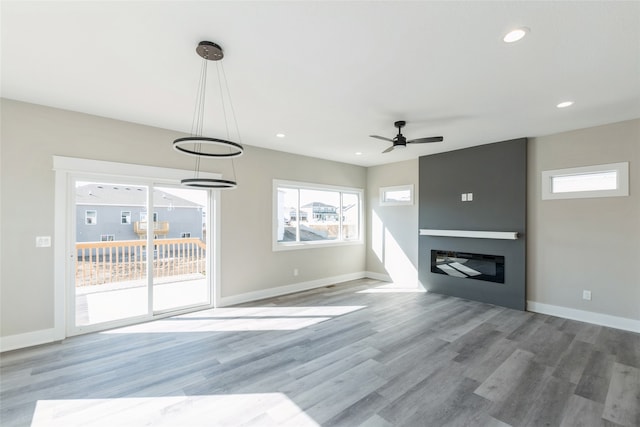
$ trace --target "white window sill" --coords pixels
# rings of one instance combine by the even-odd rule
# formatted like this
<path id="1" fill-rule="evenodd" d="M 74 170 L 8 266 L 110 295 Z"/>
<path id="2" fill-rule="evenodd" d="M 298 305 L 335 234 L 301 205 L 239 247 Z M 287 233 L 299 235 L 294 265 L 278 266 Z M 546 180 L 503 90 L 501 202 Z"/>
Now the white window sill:
<path id="1" fill-rule="evenodd" d="M 361 245 L 365 243 L 361 240 L 355 240 L 351 241 L 342 241 L 338 242 L 330 241 L 320 241 L 298 242 L 278 242 L 273 245 L 273 251 L 286 251 L 295 250 L 314 249 L 332 247 Z"/>

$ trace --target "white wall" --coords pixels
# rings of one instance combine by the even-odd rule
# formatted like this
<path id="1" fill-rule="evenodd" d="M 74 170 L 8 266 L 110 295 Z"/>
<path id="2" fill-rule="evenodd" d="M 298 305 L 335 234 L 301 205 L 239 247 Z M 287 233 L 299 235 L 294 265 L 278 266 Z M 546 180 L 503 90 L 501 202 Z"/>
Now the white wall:
<path id="1" fill-rule="evenodd" d="M 406 161 L 382 165 L 368 168 L 367 185 L 368 194 L 367 229 L 367 271 L 381 278 L 386 277 L 398 285 L 407 286 L 418 286 L 418 270 L 418 159 Z M 414 205 L 386 206 L 380 206 L 379 195 L 379 188 L 406 184 L 414 184 Z"/>
<path id="2" fill-rule="evenodd" d="M 528 300 L 534 303 L 545 304 L 630 319 L 640 320 L 640 188 L 640 119 L 530 139 L 528 149 Z M 541 200 L 541 171 L 629 161 L 630 196 L 617 197 L 553 200 Z M 582 300 L 582 290 L 592 290 L 592 301 Z"/>
<path id="3" fill-rule="evenodd" d="M 53 248 L 35 248 L 35 236 L 54 236 L 54 177 L 52 159 L 54 155 L 193 170 L 195 158 L 177 153 L 171 148 L 171 140 L 183 135 L 171 131 L 78 113 L 2 99 L 1 103 L 0 192 L 1 257 L 0 280 L 0 337 L 35 333 L 53 328 L 54 318 Z M 239 187 L 235 190 L 222 192 L 221 203 L 221 292 L 223 297 L 252 296 L 298 283 L 316 284 L 328 277 L 345 277 L 361 275 L 365 267 L 365 245 L 281 252 L 271 250 L 272 182 L 274 178 L 366 188 L 366 168 L 247 146 L 243 156 L 235 160 Z M 222 172 L 224 177 L 229 176 L 230 160 L 202 160 L 201 171 Z M 292 268 L 299 268 L 299 277 L 293 277 Z"/>
<path id="4" fill-rule="evenodd" d="M 222 194 L 222 296 L 230 300 L 267 293 L 274 289 L 293 288 L 299 283 L 317 284 L 327 277 L 348 277 L 366 270 L 380 277 L 387 277 L 403 285 L 417 283 L 418 249 L 418 159 L 366 168 L 273 151 L 249 146 L 244 156 L 235 160 L 239 188 Z M 626 122 L 532 139 L 529 146 L 528 175 L 528 300 L 538 304 L 627 319 L 640 320 L 640 207 L 640 172 L 640 120 Z M 53 254 L 51 248 L 35 248 L 34 236 L 53 235 L 54 175 L 52 169 L 52 156 L 57 155 L 185 169 L 193 169 L 193 158 L 174 153 L 169 142 L 180 135 L 176 132 L 3 99 L 1 103 L 0 190 L 0 337 L 30 333 L 53 328 Z M 366 188 L 367 245 L 276 252 L 271 251 L 272 182 L 273 178 Z M 543 170 L 621 161 L 630 161 L 630 196 L 620 198 L 541 201 L 539 173 Z M 380 207 L 378 201 L 378 187 L 415 184 L 415 202 L 413 206 Z M 202 170 L 229 175 L 230 162 L 202 161 Z M 583 289 L 591 289 L 593 298 L 590 303 L 581 299 Z M 293 267 L 301 272 L 296 278 L 292 275 Z"/>
<path id="5" fill-rule="evenodd" d="M 331 247 L 273 252 L 272 247 L 272 193 L 273 179 L 278 179 L 354 187 L 366 189 L 366 168 L 254 147 L 247 147 L 245 154 L 236 161 L 238 186 L 236 190 L 224 192 L 222 204 L 222 298 L 240 294 L 253 294 L 271 288 L 307 282 L 329 277 L 336 277 L 364 271 L 365 263 L 365 245 Z M 229 176 L 228 163 L 226 168 L 220 168 L 224 176 Z M 297 277 L 293 275 L 294 268 L 300 273 Z"/>

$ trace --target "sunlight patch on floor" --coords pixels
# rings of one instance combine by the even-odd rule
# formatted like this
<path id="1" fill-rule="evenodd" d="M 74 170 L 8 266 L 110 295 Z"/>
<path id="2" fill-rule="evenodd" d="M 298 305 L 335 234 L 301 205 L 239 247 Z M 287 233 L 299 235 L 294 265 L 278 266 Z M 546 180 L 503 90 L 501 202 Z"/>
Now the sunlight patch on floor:
<path id="1" fill-rule="evenodd" d="M 364 308 L 367 306 L 313 306 L 311 307 L 250 307 L 222 308 L 192 313 L 151 322 L 100 332 L 104 334 L 161 333 L 168 333 L 185 332 L 189 333 L 243 331 L 289 331 L 302 329 L 329 320 L 334 317 L 350 313 Z"/>
<path id="2" fill-rule="evenodd" d="M 65 427 L 84 426 L 107 427 L 118 426 L 122 427 L 147 425 L 154 426 L 235 426 L 239 425 L 254 426 L 277 425 L 288 419 L 295 418 L 296 425 L 302 427 L 317 427 L 317 423 L 303 412 L 298 406 L 282 393 L 257 393 L 251 394 L 146 397 L 134 398 L 42 400 L 37 402 L 31 427 Z"/>

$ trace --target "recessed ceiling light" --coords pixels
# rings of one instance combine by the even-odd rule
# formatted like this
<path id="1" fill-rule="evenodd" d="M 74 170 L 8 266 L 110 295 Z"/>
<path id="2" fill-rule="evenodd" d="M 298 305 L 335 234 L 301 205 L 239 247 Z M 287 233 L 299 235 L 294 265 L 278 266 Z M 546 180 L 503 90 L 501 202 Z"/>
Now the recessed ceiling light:
<path id="1" fill-rule="evenodd" d="M 278 133 L 277 132 L 276 137 L 280 138 L 284 138 L 286 135 L 282 133 Z"/>
<path id="2" fill-rule="evenodd" d="M 362 152 L 355 152 L 355 155 L 359 156 L 362 155 Z"/>
<path id="3" fill-rule="evenodd" d="M 575 103 L 572 101 L 564 101 L 566 102 L 562 102 L 558 104 L 557 103 L 557 108 L 565 108 L 573 105 Z"/>
<path id="4" fill-rule="evenodd" d="M 529 29 L 525 27 L 521 27 L 513 30 L 508 33 L 503 37 L 503 41 L 507 43 L 512 43 L 518 41 L 524 37 L 529 31 Z"/>

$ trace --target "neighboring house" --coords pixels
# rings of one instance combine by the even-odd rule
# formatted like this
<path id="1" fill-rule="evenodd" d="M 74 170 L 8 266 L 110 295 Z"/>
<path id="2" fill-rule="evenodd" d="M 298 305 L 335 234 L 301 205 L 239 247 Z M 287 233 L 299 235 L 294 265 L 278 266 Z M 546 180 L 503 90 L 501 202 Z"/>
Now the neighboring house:
<path id="1" fill-rule="evenodd" d="M 149 216 L 146 207 L 147 189 L 133 186 L 92 183 L 76 187 L 76 242 L 83 242 L 134 240 L 145 239 L 148 227 Z M 202 206 L 196 203 L 166 192 L 155 189 L 153 199 L 154 209 L 152 221 L 155 238 L 184 238 L 189 237 L 205 240 L 205 235 Z"/>
<path id="2" fill-rule="evenodd" d="M 289 213 L 289 217 L 285 219 L 288 225 L 291 221 L 297 221 L 297 213 L 295 208 L 290 208 Z M 300 222 L 304 222 L 308 221 L 308 213 L 305 211 L 300 211 Z"/>
<path id="3" fill-rule="evenodd" d="M 312 222 L 331 222 L 338 221 L 339 217 L 338 208 L 321 202 L 312 202 L 301 207 L 301 211 L 306 213 L 307 218 L 312 218 Z M 303 219 L 305 215 L 301 213 L 301 216 Z"/>

